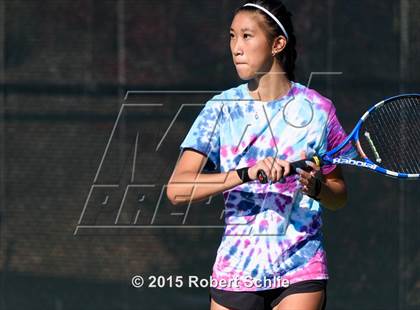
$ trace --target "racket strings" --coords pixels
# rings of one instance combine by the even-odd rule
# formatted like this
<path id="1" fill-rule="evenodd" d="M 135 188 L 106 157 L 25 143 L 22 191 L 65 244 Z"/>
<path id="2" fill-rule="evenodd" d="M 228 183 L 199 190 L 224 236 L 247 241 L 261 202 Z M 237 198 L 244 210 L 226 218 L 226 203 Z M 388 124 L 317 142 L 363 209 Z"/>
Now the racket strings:
<path id="1" fill-rule="evenodd" d="M 371 138 L 374 143 L 375 147 L 377 150 L 381 161 L 376 161 L 381 165 L 386 159 L 390 157 L 388 153 L 388 149 L 384 149 L 380 147 L 387 144 L 387 138 L 385 134 L 376 134 L 381 131 L 381 124 L 386 125 L 382 129 L 382 133 L 389 131 L 397 122 L 393 117 L 386 122 L 384 119 L 384 114 L 375 113 L 377 114 L 372 114 L 371 122 L 366 123 L 366 127 L 367 131 L 371 134 Z M 368 157 L 372 159 L 376 158 L 375 153 L 374 155 L 372 151 L 373 156 Z M 367 148 L 364 149 L 371 149 L 371 145 L 369 143 Z M 388 139 L 393 139 L 394 137 L 390 136 Z M 396 142 L 395 140 L 391 142 Z"/>
<path id="2" fill-rule="evenodd" d="M 407 171 L 419 172 L 419 163 L 416 159 L 416 155 L 420 151 L 418 143 L 420 137 L 418 123 L 416 127 L 416 122 L 418 122 L 418 116 L 416 112 L 416 102 L 411 98 L 402 98 L 398 106 L 396 105 L 389 105 L 394 117 L 399 114 L 399 121 L 394 129 L 395 132 L 398 132 L 398 136 L 399 140 L 396 144 L 397 148 L 397 153 L 394 154 L 396 163 L 396 168 L 398 168 L 398 163 L 402 164 Z"/>
<path id="3" fill-rule="evenodd" d="M 416 154 L 419 154 L 420 150 L 420 144 L 419 146 L 420 138 L 419 129 L 420 123 L 418 123 L 417 130 L 412 131 L 410 127 L 405 125 L 403 126 L 404 130 L 403 130 L 407 135 L 407 139 L 404 139 L 404 143 L 408 143 L 406 145 L 409 149 L 408 155 L 409 155 L 411 160 L 415 165 L 418 171 L 420 171 L 420 164 L 418 160 L 416 160 Z M 415 104 L 412 99 L 407 99 L 410 103 L 409 108 L 411 109 L 407 109 L 407 113 L 408 123 L 414 122 L 419 119 L 420 115 L 417 115 L 417 119 L 414 119 L 415 115 L 416 117 Z M 416 136 L 417 133 L 417 138 Z"/>
<path id="4" fill-rule="evenodd" d="M 420 163 L 418 155 L 420 152 L 420 101 L 418 97 L 412 96 L 405 96 L 387 102 L 371 112 L 365 121 L 361 129 L 362 137 L 360 138 L 361 146 L 367 157 L 382 167 L 391 171 L 409 173 L 420 173 Z M 369 133 L 368 137 L 364 136 L 367 131 Z"/>
<path id="5" fill-rule="evenodd" d="M 411 168 L 418 172 L 420 165 L 416 155 L 420 153 L 420 147 L 419 143 L 420 139 L 420 122 L 419 124 L 420 115 L 419 108 L 416 112 L 416 102 L 411 98 L 407 98 L 405 105 L 407 108 L 402 111 L 402 118 L 399 129 L 400 133 L 401 141 L 401 148 L 404 152 L 399 153 L 400 156 L 399 161 L 404 162 L 403 158 L 407 156 L 407 165 L 408 165 L 407 169 Z M 418 101 L 417 103 L 417 109 L 419 106 Z"/>
<path id="6" fill-rule="evenodd" d="M 420 140 L 420 133 L 419 129 L 420 123 L 417 124 L 417 130 L 411 130 L 411 126 L 408 125 L 414 123 L 419 119 L 420 115 L 417 115 L 417 118 L 414 117 L 416 116 L 415 103 L 412 99 L 408 98 L 407 101 L 408 101 L 407 108 L 402 115 L 403 117 L 400 131 L 401 129 L 402 135 L 401 133 L 403 149 L 407 149 L 408 151 L 400 155 L 404 155 L 408 156 L 411 161 L 412 165 L 416 168 L 416 171 L 420 171 L 419 167 L 420 165 L 419 161 L 416 158 L 416 154 L 418 154 L 420 150 L 419 142 Z"/>
<path id="7" fill-rule="evenodd" d="M 409 144 L 411 150 L 410 155 L 412 156 L 412 160 L 416 165 L 417 171 L 420 171 L 420 161 L 418 155 L 419 153 L 420 155 L 420 108 L 418 107 L 417 109 L 417 111 L 415 106 L 416 102 L 412 99 L 410 99 L 411 105 L 412 103 L 412 108 L 409 112 L 410 118 L 412 122 L 417 122 L 416 130 L 412 132 L 411 127 L 407 129 L 411 138 L 412 143 Z M 418 101 L 416 106 L 419 106 L 420 104 Z"/>
<path id="8" fill-rule="evenodd" d="M 413 147 L 415 146 L 415 143 L 407 143 L 407 137 L 411 136 L 409 140 L 413 140 L 409 130 L 408 131 L 405 125 L 413 121 L 407 118 L 408 113 L 411 107 L 411 102 L 405 103 L 405 108 L 401 111 L 397 110 L 398 107 L 395 105 L 390 105 L 389 108 L 392 117 L 394 121 L 393 126 L 392 125 L 393 130 L 399 130 L 398 141 L 388 141 L 397 147 L 396 152 L 394 155 L 395 160 L 394 169 L 398 167 L 397 163 L 403 163 L 409 160 L 414 166 L 418 166 L 415 160 Z M 405 150 L 409 148 L 408 152 L 401 152 L 401 150 Z"/>

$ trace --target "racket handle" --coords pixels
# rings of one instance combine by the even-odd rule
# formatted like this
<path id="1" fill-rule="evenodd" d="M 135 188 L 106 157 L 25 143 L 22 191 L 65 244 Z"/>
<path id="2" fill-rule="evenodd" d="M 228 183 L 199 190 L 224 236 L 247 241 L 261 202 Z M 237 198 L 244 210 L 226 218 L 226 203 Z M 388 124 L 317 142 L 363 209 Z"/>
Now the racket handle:
<path id="1" fill-rule="evenodd" d="M 290 163 L 290 171 L 289 175 L 293 175 L 297 173 L 296 170 L 298 168 L 308 172 L 312 170 L 312 167 L 308 166 L 305 161 L 310 161 L 316 164 L 317 165 L 322 166 L 322 161 L 320 157 L 316 156 L 310 158 L 297 161 Z M 262 182 L 263 184 L 268 183 L 268 178 L 264 170 L 260 169 L 257 173 L 257 177 L 261 184 Z"/>

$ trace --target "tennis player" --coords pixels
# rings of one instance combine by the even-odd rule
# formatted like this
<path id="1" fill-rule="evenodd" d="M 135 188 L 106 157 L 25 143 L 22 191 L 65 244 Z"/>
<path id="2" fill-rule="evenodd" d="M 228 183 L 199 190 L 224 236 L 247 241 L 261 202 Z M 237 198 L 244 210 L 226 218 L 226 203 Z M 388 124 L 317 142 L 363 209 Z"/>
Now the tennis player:
<path id="1" fill-rule="evenodd" d="M 216 282 L 210 289 L 211 310 L 231 309 L 250 310 L 260 309 L 293 310 L 325 309 L 328 273 L 326 255 L 323 245 L 321 227 L 321 206 L 334 210 L 343 207 L 346 201 L 346 187 L 339 167 L 324 165 L 321 169 L 308 161 L 309 171 L 298 170 L 298 175 L 290 175 L 290 162 L 332 149 L 345 139 L 346 135 L 336 116 L 332 102 L 315 91 L 295 82 L 294 71 L 296 56 L 296 42 L 290 13 L 280 1 L 250 1 L 236 10 L 230 29 L 230 47 L 234 65 L 239 76 L 245 83 L 216 95 L 206 103 L 181 145 L 182 154 L 168 183 L 167 194 L 173 205 L 199 201 L 223 192 L 226 228 L 214 262 L 212 278 Z M 262 185 L 257 178 L 257 170 L 264 170 L 270 182 Z"/>

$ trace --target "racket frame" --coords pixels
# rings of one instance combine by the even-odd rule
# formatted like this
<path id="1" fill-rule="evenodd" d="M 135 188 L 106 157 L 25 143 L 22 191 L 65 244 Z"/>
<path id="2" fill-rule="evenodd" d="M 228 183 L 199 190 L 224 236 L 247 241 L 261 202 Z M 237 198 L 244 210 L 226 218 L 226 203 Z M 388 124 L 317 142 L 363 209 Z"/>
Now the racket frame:
<path id="1" fill-rule="evenodd" d="M 396 172 L 379 166 L 369 159 L 361 147 L 359 136 L 360 130 L 363 123 L 372 112 L 388 102 L 399 98 L 413 96 L 420 97 L 420 94 L 414 93 L 409 93 L 407 94 L 403 94 L 391 97 L 381 101 L 369 108 L 359 120 L 354 128 L 344 141 L 330 151 L 320 155 L 316 154 L 310 158 L 290 163 L 291 165 L 291 174 L 296 173 L 296 168 L 300 168 L 305 170 L 306 166 L 305 161 L 311 161 L 319 166 L 328 165 L 346 165 L 362 167 L 387 176 L 400 179 L 416 180 L 420 179 L 420 174 L 409 174 L 400 172 Z M 354 141 L 355 146 L 358 153 L 362 160 L 353 159 L 345 156 L 332 158 L 332 156 L 339 151 L 350 142 L 350 140 Z M 262 183 L 268 183 L 268 178 L 263 170 L 259 170 L 257 174 L 258 180 Z"/>
<path id="2" fill-rule="evenodd" d="M 420 174 L 409 174 L 400 172 L 396 172 L 379 166 L 369 159 L 364 152 L 361 147 L 359 139 L 359 135 L 361 127 L 363 123 L 366 119 L 372 112 L 388 102 L 401 97 L 415 96 L 420 97 L 420 94 L 413 93 L 411 94 L 404 94 L 391 97 L 387 99 L 381 101 L 370 108 L 365 113 L 359 120 L 356 125 L 352 131 L 343 142 L 330 151 L 324 154 L 319 156 L 322 160 L 323 164 L 342 164 L 361 167 L 366 168 L 379 173 L 392 177 L 402 179 L 420 179 Z M 332 156 L 340 150 L 346 145 L 350 142 L 350 140 L 354 141 L 355 146 L 359 155 L 363 160 L 356 160 L 344 156 L 340 157 L 333 158 Z"/>

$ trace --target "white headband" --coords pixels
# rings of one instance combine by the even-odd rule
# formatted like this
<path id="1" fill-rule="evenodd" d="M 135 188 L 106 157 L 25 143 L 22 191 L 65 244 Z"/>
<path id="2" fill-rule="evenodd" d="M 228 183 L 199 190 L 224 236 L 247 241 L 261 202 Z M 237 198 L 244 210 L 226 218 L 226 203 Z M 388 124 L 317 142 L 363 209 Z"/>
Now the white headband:
<path id="1" fill-rule="evenodd" d="M 263 7 L 256 4 L 251 3 L 247 3 L 242 7 L 251 6 L 257 8 L 263 11 L 273 19 L 278 25 L 281 29 L 285 35 L 287 40 L 288 39 L 289 39 L 288 35 L 283 25 L 282 24 L 273 14 Z"/>

